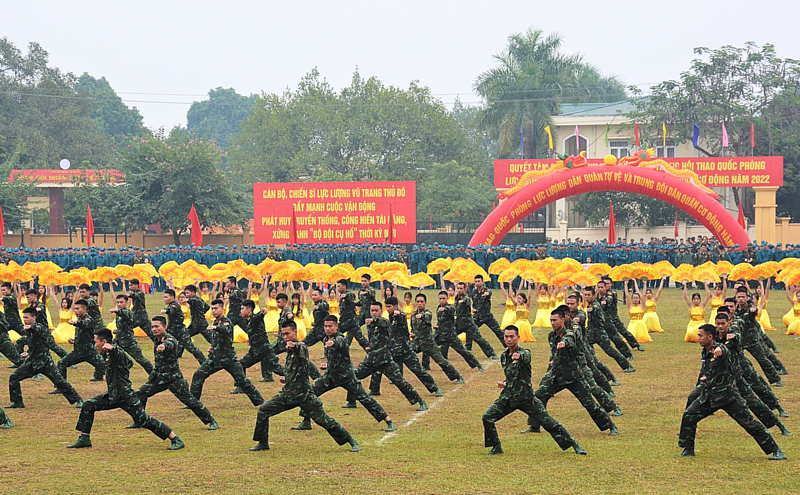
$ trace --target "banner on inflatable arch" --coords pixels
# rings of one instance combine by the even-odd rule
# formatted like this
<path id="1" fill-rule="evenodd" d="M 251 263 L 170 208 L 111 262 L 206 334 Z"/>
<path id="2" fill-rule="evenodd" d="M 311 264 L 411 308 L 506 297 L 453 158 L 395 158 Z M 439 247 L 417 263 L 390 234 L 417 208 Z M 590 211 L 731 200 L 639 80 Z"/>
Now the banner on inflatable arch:
<path id="1" fill-rule="evenodd" d="M 652 159 L 652 150 L 641 150 L 633 155 L 619 159 L 609 155 L 603 160 L 587 160 L 584 153 L 555 161 L 548 168 L 528 170 L 512 188 L 500 193 L 501 203 L 483 222 L 470 241 L 470 245 L 497 245 L 513 227 L 530 214 L 543 207 L 562 198 L 597 191 L 617 191 L 634 193 L 656 198 L 677 207 L 702 223 L 724 245 L 739 245 L 743 247 L 750 241 L 747 234 L 732 215 L 719 203 L 717 194 L 706 186 L 694 170 L 676 169 L 663 159 Z"/>
<path id="2" fill-rule="evenodd" d="M 783 156 L 767 156 L 765 157 L 697 157 L 663 158 L 664 162 L 675 170 L 685 170 L 695 172 L 701 184 L 710 187 L 779 187 L 783 185 Z M 514 187 L 522 176 L 529 172 L 541 172 L 551 169 L 559 160 L 528 160 L 500 159 L 494 161 L 494 184 L 496 189 L 500 191 Z M 604 159 L 587 159 L 586 163 L 590 165 L 604 164 Z"/>

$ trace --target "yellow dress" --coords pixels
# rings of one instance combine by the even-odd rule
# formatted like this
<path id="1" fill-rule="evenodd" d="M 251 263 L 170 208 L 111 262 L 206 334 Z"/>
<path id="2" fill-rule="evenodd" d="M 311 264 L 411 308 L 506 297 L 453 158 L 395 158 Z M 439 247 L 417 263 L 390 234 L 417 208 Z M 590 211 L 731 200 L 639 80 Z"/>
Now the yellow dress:
<path id="1" fill-rule="evenodd" d="M 200 297 L 204 302 L 210 306 L 211 298 L 211 294 L 209 293 L 202 293 L 201 292 Z M 209 308 L 205 314 L 206 321 L 207 320 L 212 320 L 213 318 L 210 308 Z M 225 308 L 226 312 L 225 314 L 227 314 L 227 304 L 226 302 Z"/>
<path id="2" fill-rule="evenodd" d="M 758 321 L 762 329 L 766 331 L 775 331 L 776 329 L 771 323 L 769 315 L 767 309 L 768 301 L 765 301 L 763 309 L 759 312 L 758 317 Z"/>
<path id="3" fill-rule="evenodd" d="M 536 342 L 536 340 L 532 333 L 531 323 L 529 321 L 529 310 L 527 306 L 522 304 L 516 306 L 515 314 L 516 318 L 515 324 L 519 330 L 520 342 Z"/>
<path id="4" fill-rule="evenodd" d="M 800 335 L 800 302 L 796 302 L 793 306 L 792 310 L 794 319 L 790 324 L 787 330 L 786 335 Z"/>
<path id="5" fill-rule="evenodd" d="M 715 320 L 718 309 L 724 304 L 724 299 L 720 296 L 721 297 L 714 296 L 710 302 L 711 310 L 709 317 L 708 323 L 715 324 Z"/>
<path id="6" fill-rule="evenodd" d="M 550 328 L 550 316 L 551 308 L 550 303 L 551 299 L 548 295 L 538 297 L 537 302 L 537 310 L 534 322 L 530 325 L 534 328 Z"/>
<path id="7" fill-rule="evenodd" d="M 191 323 L 191 311 L 189 306 L 187 302 L 186 304 L 180 304 L 180 307 L 184 315 L 184 326 L 189 327 Z"/>
<path id="8" fill-rule="evenodd" d="M 684 339 L 685 342 L 698 342 L 698 330 L 705 322 L 705 309 L 700 306 L 693 306 L 690 311 L 690 321 L 688 324 Z"/>
<path id="9" fill-rule="evenodd" d="M 301 312 L 297 306 L 293 306 L 291 309 L 292 313 L 294 316 L 294 320 L 297 326 L 297 334 L 299 340 L 303 340 L 306 335 L 306 320 L 308 319 L 308 315 L 304 308 Z"/>
<path id="10" fill-rule="evenodd" d="M 270 299 L 267 303 L 267 307 L 268 311 L 264 319 L 265 324 L 266 332 L 271 333 L 278 333 L 278 324 L 280 312 L 276 303 L 274 300 Z"/>
<path id="11" fill-rule="evenodd" d="M 505 309 L 500 326 L 502 330 L 507 326 L 514 323 L 516 320 L 516 303 L 512 298 L 508 298 L 505 305 Z"/>
<path id="12" fill-rule="evenodd" d="M 787 328 L 791 325 L 791 323 L 799 318 L 796 314 L 793 308 L 790 308 L 787 312 L 783 317 L 782 319 L 784 324 Z M 793 304 L 796 305 L 797 303 Z"/>
<path id="13" fill-rule="evenodd" d="M 339 317 L 339 303 L 337 299 L 335 298 L 329 298 L 328 300 L 329 310 L 329 314 L 332 315 Z"/>
<path id="14" fill-rule="evenodd" d="M 664 331 L 660 324 L 660 319 L 657 313 L 657 304 L 653 299 L 649 299 L 645 301 L 645 311 L 643 319 L 648 330 L 648 332 L 664 332 Z"/>
<path id="15" fill-rule="evenodd" d="M 412 316 L 415 310 L 413 304 L 403 304 L 402 310 L 405 314 L 408 322 L 410 324 Z"/>
<path id="16" fill-rule="evenodd" d="M 455 297 L 453 296 L 449 296 L 447 300 L 447 304 L 450 305 L 455 305 Z"/>
<path id="17" fill-rule="evenodd" d="M 629 310 L 630 320 L 627 329 L 636 339 L 640 343 L 653 342 L 649 335 L 646 323 L 644 321 L 644 317 L 645 311 L 639 306 L 632 306 Z"/>
<path id="18" fill-rule="evenodd" d="M 59 314 L 59 323 L 55 330 L 52 333 L 55 341 L 59 344 L 63 344 L 68 343 L 68 339 L 74 337 L 75 327 L 68 323 L 73 317 L 74 315 L 71 310 L 67 309 L 68 310 L 61 310 Z"/>

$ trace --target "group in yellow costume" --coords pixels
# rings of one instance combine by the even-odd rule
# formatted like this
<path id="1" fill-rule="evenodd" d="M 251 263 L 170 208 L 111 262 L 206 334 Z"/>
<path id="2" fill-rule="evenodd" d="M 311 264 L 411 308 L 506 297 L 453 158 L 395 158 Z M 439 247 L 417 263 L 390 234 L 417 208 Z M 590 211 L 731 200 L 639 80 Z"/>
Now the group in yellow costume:
<path id="1" fill-rule="evenodd" d="M 784 318 L 784 322 L 787 327 L 786 335 L 800 335 L 800 287 L 796 287 L 793 292 L 788 286 L 786 292 L 787 298 L 792 306 L 789 313 Z"/>
<path id="2" fill-rule="evenodd" d="M 658 290 L 654 296 L 652 289 L 648 288 L 645 290 L 644 319 L 648 332 L 655 332 L 660 333 L 664 331 L 660 323 L 660 319 L 657 313 L 657 306 L 664 284 L 666 277 L 662 277 Z"/>
<path id="3" fill-rule="evenodd" d="M 627 329 L 636 339 L 640 343 L 653 342 L 649 335 L 646 323 L 644 321 L 645 308 L 635 279 L 633 279 L 634 291 L 627 294 L 627 303 L 630 319 Z M 629 285 L 625 283 L 626 291 Z"/>
<path id="4" fill-rule="evenodd" d="M 521 279 L 517 292 L 515 293 L 511 282 L 509 282 L 509 287 L 507 291 L 502 282 L 500 288 L 506 300 L 506 314 L 504 314 L 503 321 L 501 328 L 511 325 L 517 326 L 521 342 L 537 342 L 532 332 L 532 326 L 529 320 L 529 299 L 531 292 L 531 286 L 528 282 L 528 293 L 527 295 L 521 291 L 523 283 Z M 549 325 L 549 309 L 548 311 L 548 327 Z"/>
<path id="5" fill-rule="evenodd" d="M 685 342 L 698 342 L 698 331 L 699 327 L 705 324 L 705 309 L 711 296 L 710 292 L 708 288 L 708 284 L 705 284 L 706 295 L 705 299 L 702 299 L 700 293 L 694 293 L 690 299 L 686 283 L 683 287 L 684 297 L 689 310 L 690 320 L 688 324 L 684 339 Z"/>
<path id="6" fill-rule="evenodd" d="M 714 324 L 716 318 L 717 310 L 724 305 L 724 301 L 727 296 L 727 278 L 723 275 L 720 283 L 714 285 L 714 294 L 710 302 L 711 310 L 708 321 L 710 324 Z"/>
<path id="7" fill-rule="evenodd" d="M 551 294 L 548 285 L 544 284 L 535 284 L 535 288 L 537 296 L 537 309 L 534 321 L 531 326 L 535 328 L 550 328 L 550 312 L 552 311 L 551 302 Z"/>

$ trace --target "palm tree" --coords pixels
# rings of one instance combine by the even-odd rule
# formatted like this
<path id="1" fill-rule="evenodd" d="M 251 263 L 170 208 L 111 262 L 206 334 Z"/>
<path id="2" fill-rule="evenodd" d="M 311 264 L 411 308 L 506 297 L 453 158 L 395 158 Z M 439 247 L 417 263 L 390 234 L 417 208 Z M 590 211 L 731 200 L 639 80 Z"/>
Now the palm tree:
<path id="1" fill-rule="evenodd" d="M 525 157 L 534 157 L 537 150 L 544 149 L 547 143 L 543 128 L 549 124 L 550 117 L 558 112 L 560 104 L 564 102 L 603 101 L 617 101 L 625 97 L 623 84 L 616 79 L 602 77 L 597 69 L 584 62 L 581 54 L 567 55 L 559 52 L 563 40 L 556 32 L 545 36 L 540 29 L 529 28 L 524 34 L 514 34 L 509 37 L 505 52 L 494 56 L 500 65 L 478 76 L 474 88 L 486 101 L 486 106 L 482 114 L 481 126 L 499 140 L 500 157 L 508 157 L 515 152 L 520 129 L 524 128 L 525 141 L 524 153 Z"/>

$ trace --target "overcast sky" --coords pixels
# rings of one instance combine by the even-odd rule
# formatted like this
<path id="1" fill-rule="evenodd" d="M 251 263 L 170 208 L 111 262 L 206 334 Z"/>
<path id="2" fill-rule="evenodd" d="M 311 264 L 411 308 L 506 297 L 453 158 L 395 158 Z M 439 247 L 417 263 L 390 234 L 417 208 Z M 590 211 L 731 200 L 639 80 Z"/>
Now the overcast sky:
<path id="1" fill-rule="evenodd" d="M 190 102 L 202 99 L 211 87 L 232 87 L 241 94 L 280 92 L 288 87 L 295 88 L 301 77 L 315 67 L 337 90 L 348 85 L 356 66 L 364 77 L 377 76 L 382 82 L 404 88 L 415 79 L 449 105 L 458 94 L 463 102 L 479 103 L 471 88 L 477 75 L 494 65 L 492 55 L 502 51 L 508 36 L 533 26 L 563 35 L 565 53 L 579 52 L 605 74 L 618 76 L 627 84 L 645 86 L 676 77 L 690 66 L 693 46 L 741 46 L 747 41 L 775 44 L 780 57 L 800 59 L 800 40 L 796 27 L 800 13 L 800 2 L 792 0 L 692 0 L 608 2 L 581 0 L 563 2 L 519 1 L 328 1 L 280 2 L 138 0 L 134 3 L 106 1 L 55 2 L 30 0 L 25 2 L 4 2 L 0 32 L 23 50 L 29 41 L 38 41 L 50 54 L 51 64 L 70 72 L 104 76 L 129 105 L 138 107 L 148 127 L 184 125 Z"/>

